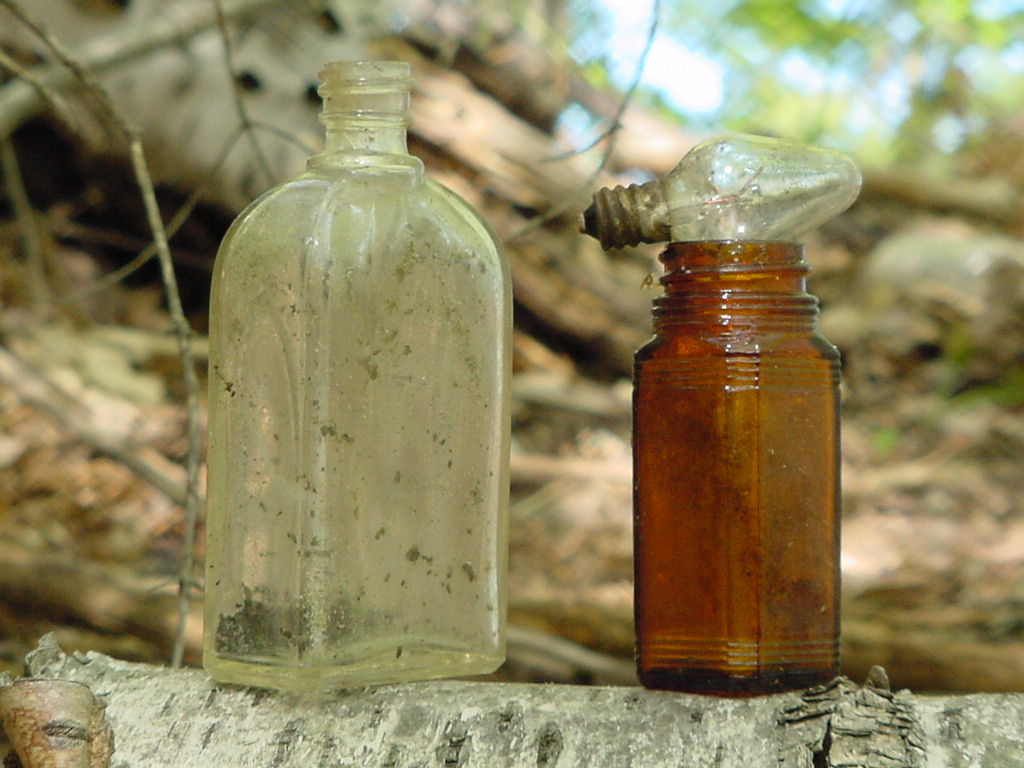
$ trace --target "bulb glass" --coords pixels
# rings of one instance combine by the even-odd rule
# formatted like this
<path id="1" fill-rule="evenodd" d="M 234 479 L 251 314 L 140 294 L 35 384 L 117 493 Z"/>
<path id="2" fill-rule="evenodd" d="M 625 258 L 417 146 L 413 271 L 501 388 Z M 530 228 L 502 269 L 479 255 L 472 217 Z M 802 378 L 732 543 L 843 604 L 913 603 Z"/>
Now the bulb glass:
<path id="1" fill-rule="evenodd" d="M 677 166 L 660 180 L 672 241 L 717 240 L 793 240 L 843 211 L 857 198 L 861 183 L 861 174 L 850 158 L 834 150 L 761 136 L 737 135 L 702 142 L 690 151 Z"/>

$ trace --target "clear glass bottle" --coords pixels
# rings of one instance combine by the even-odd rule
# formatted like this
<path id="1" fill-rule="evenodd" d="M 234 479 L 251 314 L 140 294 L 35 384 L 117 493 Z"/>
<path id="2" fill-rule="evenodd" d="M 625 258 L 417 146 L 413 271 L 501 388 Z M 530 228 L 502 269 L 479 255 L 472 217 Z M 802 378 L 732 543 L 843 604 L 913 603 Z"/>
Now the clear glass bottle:
<path id="1" fill-rule="evenodd" d="M 663 254 L 665 295 L 655 300 L 655 338 L 636 353 L 634 408 L 635 605 L 638 671 L 644 686 L 703 693 L 748 694 L 810 686 L 830 680 L 838 671 L 839 607 L 839 355 L 816 330 L 817 300 L 803 290 L 806 266 L 801 245 L 781 242 L 704 242 L 669 244 Z"/>
<path id="2" fill-rule="evenodd" d="M 424 177 L 423 164 L 406 151 L 410 82 L 408 65 L 398 62 L 334 62 L 321 71 L 326 149 L 309 160 L 307 172 L 260 197 L 240 215 L 227 234 L 215 261 L 210 320 L 209 461 L 204 666 L 219 681 L 299 690 L 352 686 L 490 672 L 504 660 L 511 297 L 507 265 L 491 231 L 461 198 Z"/>

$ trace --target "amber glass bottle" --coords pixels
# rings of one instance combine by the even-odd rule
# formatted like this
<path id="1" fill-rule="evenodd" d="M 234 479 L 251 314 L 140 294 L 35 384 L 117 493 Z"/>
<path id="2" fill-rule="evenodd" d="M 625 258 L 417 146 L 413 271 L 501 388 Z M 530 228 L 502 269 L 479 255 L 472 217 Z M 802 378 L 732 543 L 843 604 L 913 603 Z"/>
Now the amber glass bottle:
<path id="1" fill-rule="evenodd" d="M 803 289 L 807 270 L 801 245 L 786 242 L 714 241 L 670 244 L 662 254 L 664 295 L 654 302 L 655 337 L 636 355 L 634 422 L 636 620 L 639 676 L 647 687 L 720 694 L 752 694 L 802 687 L 826 681 L 838 672 L 839 609 L 838 352 L 816 330 L 817 300 Z"/>

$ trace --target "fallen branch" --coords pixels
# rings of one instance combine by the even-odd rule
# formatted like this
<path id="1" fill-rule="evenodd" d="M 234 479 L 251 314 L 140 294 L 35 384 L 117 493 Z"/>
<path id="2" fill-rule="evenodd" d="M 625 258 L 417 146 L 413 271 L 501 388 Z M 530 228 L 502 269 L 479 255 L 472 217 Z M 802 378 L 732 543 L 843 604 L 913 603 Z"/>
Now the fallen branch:
<path id="1" fill-rule="evenodd" d="M 951 180 L 944 180 L 908 169 L 891 170 L 865 169 L 861 200 L 893 199 L 915 208 L 960 213 L 1005 225 L 1019 223 L 1024 212 L 1024 198 L 1009 180 L 994 178 L 963 178 Z"/>
<path id="2" fill-rule="evenodd" d="M 27 659 L 31 675 L 83 683 L 103 694 L 116 745 L 114 763 L 140 768 L 268 765 L 277 768 L 350 765 L 475 767 L 640 766 L 647 768 L 677 768 L 681 765 L 807 768 L 814 766 L 890 766 L 961 765 L 968 754 L 975 765 L 1010 765 L 1024 750 L 1024 695 L 924 697 L 888 689 L 885 671 L 875 668 L 862 688 L 844 679 L 806 691 L 743 699 L 731 699 L 648 691 L 632 687 L 547 686 L 451 681 L 393 685 L 306 697 L 213 684 L 202 671 L 166 669 L 117 661 L 96 653 L 66 657 L 50 636 Z"/>
<path id="3" fill-rule="evenodd" d="M 12 607 L 21 615 L 42 615 L 54 620 L 90 627 L 107 633 L 140 637 L 168 650 L 173 646 L 177 625 L 175 599 L 169 590 L 157 591 L 159 584 L 155 579 L 144 580 L 120 566 L 104 565 L 55 553 L 43 553 L 0 540 L 0 562 L 4 562 L 4 574 L 0 584 L 0 602 Z M 185 635 L 188 659 L 195 664 L 199 662 L 202 639 L 201 605 L 193 600 Z"/>
<path id="4" fill-rule="evenodd" d="M 513 453 L 511 460 L 510 474 L 513 484 L 524 483 L 537 483 L 566 478 L 614 480 L 630 484 L 632 476 L 632 467 L 630 461 L 618 461 L 605 459 L 597 460 L 583 458 L 529 454 Z"/>
<path id="5" fill-rule="evenodd" d="M 180 43 L 218 24 L 217 9 L 209 3 L 196 2 L 187 7 L 184 14 L 175 14 L 177 4 L 170 4 L 142 30 L 132 28 L 130 36 L 119 30 L 109 36 L 90 41 L 77 56 L 82 66 L 97 74 L 129 63 L 163 47 Z M 28 78 L 11 81 L 0 89 L 0 138 L 9 136 L 17 127 L 38 113 L 46 106 L 48 99 Z M 31 70 L 31 79 L 52 90 L 59 91 L 74 87 L 77 81 L 75 74 L 64 66 L 45 65 Z M 280 0 L 224 0 L 222 13 L 226 19 L 232 19 Z"/>

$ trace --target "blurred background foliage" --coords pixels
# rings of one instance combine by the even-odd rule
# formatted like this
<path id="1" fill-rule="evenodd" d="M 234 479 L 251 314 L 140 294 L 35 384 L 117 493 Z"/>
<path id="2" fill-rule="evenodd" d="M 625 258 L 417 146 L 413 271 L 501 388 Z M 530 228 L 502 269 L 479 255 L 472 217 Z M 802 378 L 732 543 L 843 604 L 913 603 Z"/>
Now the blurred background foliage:
<path id="1" fill-rule="evenodd" d="M 871 165 L 916 162 L 945 173 L 957 170 L 957 154 L 984 141 L 995 126 L 1024 122 L 1021 100 L 1024 89 L 1024 4 L 1017 0 L 725 0 L 721 2 L 663 2 L 658 32 L 638 97 L 690 125 L 769 133 L 844 148 Z M 629 59 L 636 59 L 645 33 L 642 15 L 651 13 L 651 4 L 618 0 L 570 0 L 570 49 L 593 81 L 625 86 Z"/>

